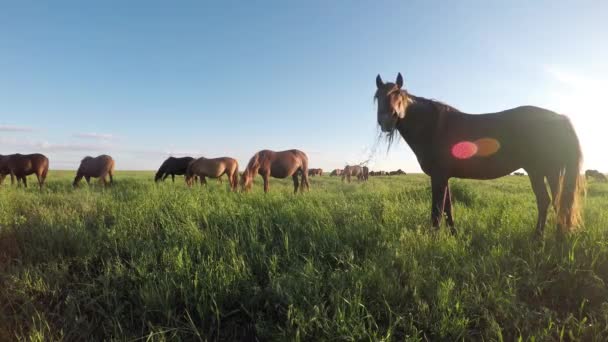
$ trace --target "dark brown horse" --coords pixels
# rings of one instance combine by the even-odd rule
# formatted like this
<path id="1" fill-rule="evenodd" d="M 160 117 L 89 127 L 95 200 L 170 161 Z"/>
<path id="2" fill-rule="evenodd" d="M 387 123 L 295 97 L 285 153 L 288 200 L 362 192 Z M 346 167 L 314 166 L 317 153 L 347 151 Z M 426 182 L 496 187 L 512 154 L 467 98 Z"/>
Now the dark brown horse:
<path id="1" fill-rule="evenodd" d="M 155 176 L 155 181 L 157 182 L 162 180 L 163 181 L 169 176 L 171 176 L 173 183 L 175 180 L 175 175 L 185 175 L 187 167 L 190 162 L 195 159 L 192 157 L 183 157 L 179 158 L 173 157 L 169 157 L 162 163 Z"/>
<path id="2" fill-rule="evenodd" d="M 322 176 L 323 172 L 324 171 L 320 168 L 312 168 L 308 170 L 308 175 L 311 176 Z"/>
<path id="3" fill-rule="evenodd" d="M 201 185 L 207 185 L 206 177 L 213 178 L 217 178 L 221 183 L 221 176 L 226 174 L 230 184 L 230 188 L 234 191 L 236 191 L 238 183 L 238 163 L 235 159 L 227 157 L 207 159 L 207 158 L 202 157 L 190 162 L 187 167 L 186 174 L 186 184 L 191 187 L 195 177 L 199 176 Z"/>
<path id="4" fill-rule="evenodd" d="M 585 175 L 587 179 L 593 179 L 600 182 L 607 182 L 608 180 L 606 176 L 602 173 L 597 170 L 586 170 L 585 173 Z"/>
<path id="5" fill-rule="evenodd" d="M 9 156 L 5 155 L 0 155 L 0 184 L 1 186 L 6 176 L 11 174 L 9 167 L 8 162 Z M 14 182 L 14 177 L 11 175 L 11 184 L 15 183 Z"/>
<path id="6" fill-rule="evenodd" d="M 351 181 L 351 177 L 355 177 L 360 181 L 364 179 L 363 170 L 362 166 L 357 165 L 353 165 L 353 166 L 348 165 L 343 169 L 342 176 L 342 183 L 346 179 L 349 184 Z"/>
<path id="7" fill-rule="evenodd" d="M 382 131 L 388 132 L 390 142 L 397 130 L 414 152 L 423 171 L 431 177 L 432 197 L 432 226 L 438 227 L 444 212 L 449 226 L 453 229 L 452 207 L 448 181 L 451 177 L 474 179 L 493 179 L 507 175 L 521 167 L 528 173 L 537 202 L 538 216 L 536 228 L 538 234 L 542 235 L 549 206 L 552 202 L 557 213 L 558 229 L 565 232 L 578 225 L 580 218 L 578 199 L 584 188 L 584 178 L 580 177 L 582 154 L 578 138 L 570 121 L 567 117 L 539 107 L 525 106 L 489 114 L 472 115 L 464 113 L 446 104 L 409 94 L 403 87 L 403 78 L 399 73 L 395 83 L 384 83 L 379 74 L 376 79 L 377 90 L 374 97 L 378 104 L 377 119 Z M 549 184 L 553 199 L 551 200 L 545 184 L 545 178 Z"/>
<path id="8" fill-rule="evenodd" d="M 269 150 L 263 150 L 256 153 L 250 160 L 246 168 L 241 177 L 241 182 L 242 190 L 246 191 L 250 190 L 256 173 L 263 177 L 264 185 L 264 192 L 268 192 L 269 188 L 269 177 L 280 178 L 292 177 L 294 186 L 294 193 L 298 192 L 298 185 L 302 193 L 304 188 L 309 189 L 308 174 L 308 157 L 304 152 L 294 149 L 291 150 L 277 152 Z M 299 172 L 301 175 L 301 181 L 299 185 L 298 176 Z"/>
<path id="9" fill-rule="evenodd" d="M 369 178 L 369 168 L 367 166 L 363 166 L 362 169 L 363 173 L 362 177 L 364 181 L 367 181 Z"/>
<path id="10" fill-rule="evenodd" d="M 27 187 L 27 175 L 35 174 L 37 178 L 39 186 L 42 190 L 48 171 L 49 165 L 49 161 L 47 157 L 41 154 L 35 153 L 37 154 L 29 154 L 25 155 L 19 154 L 14 154 L 7 156 L 6 162 L 7 160 L 8 169 L 11 175 L 11 182 L 15 176 L 19 185 L 23 182 L 24 187 Z"/>
<path id="11" fill-rule="evenodd" d="M 115 163 L 111 156 L 105 155 L 101 155 L 96 157 L 87 156 L 83 158 L 79 167 L 72 186 L 77 187 L 81 179 L 84 177 L 87 183 L 90 184 L 90 178 L 99 178 L 99 182 L 105 186 L 113 185 L 113 179 Z M 109 183 L 105 178 L 109 176 Z"/>

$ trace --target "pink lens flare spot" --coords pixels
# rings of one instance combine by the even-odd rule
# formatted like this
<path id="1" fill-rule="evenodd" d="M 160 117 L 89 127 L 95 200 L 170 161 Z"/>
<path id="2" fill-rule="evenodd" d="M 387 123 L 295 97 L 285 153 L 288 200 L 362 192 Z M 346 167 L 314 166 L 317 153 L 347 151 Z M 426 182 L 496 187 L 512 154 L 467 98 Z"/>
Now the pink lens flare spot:
<path id="1" fill-rule="evenodd" d="M 468 159 L 472 157 L 477 153 L 478 149 L 477 145 L 475 143 L 468 141 L 463 141 L 458 143 L 453 146 L 451 151 L 453 156 L 458 159 Z"/>

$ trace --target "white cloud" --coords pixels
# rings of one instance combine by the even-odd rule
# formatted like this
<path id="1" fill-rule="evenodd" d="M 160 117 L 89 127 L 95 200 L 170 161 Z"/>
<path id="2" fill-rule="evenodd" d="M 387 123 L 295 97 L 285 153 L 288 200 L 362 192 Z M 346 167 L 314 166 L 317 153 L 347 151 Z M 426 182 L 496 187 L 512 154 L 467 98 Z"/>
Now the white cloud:
<path id="1" fill-rule="evenodd" d="M 92 132 L 94 133 L 86 132 L 88 133 L 76 133 L 72 135 L 75 137 L 85 139 L 108 140 L 111 140 L 115 137 L 111 134 L 97 133 Z"/>
<path id="2" fill-rule="evenodd" d="M 9 125 L 0 125 L 0 132 L 29 132 L 34 131 L 34 129 L 30 127 L 17 126 Z"/>

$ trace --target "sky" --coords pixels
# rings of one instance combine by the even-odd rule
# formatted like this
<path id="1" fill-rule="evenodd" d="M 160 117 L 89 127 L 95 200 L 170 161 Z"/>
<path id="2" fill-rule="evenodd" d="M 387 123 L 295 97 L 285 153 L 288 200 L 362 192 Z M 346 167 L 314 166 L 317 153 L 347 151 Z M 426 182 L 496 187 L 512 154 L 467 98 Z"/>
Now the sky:
<path id="1" fill-rule="evenodd" d="M 340 1 L 94 1 L 0 1 L 0 154 L 41 152 L 49 157 L 52 169 L 76 169 L 83 156 L 106 153 L 115 157 L 117 169 L 155 170 L 167 156 L 235 157 L 243 167 L 256 150 L 299 148 L 308 154 L 310 167 L 336 168 L 370 159 L 371 169 L 403 169 L 410 172 L 421 172 L 416 159 L 405 142 L 396 143 L 388 153 L 386 143 L 380 141 L 373 98 L 376 74 L 391 82 L 400 71 L 410 93 L 440 100 L 468 113 L 494 112 L 521 105 L 537 105 L 568 115 L 577 129 L 585 156 L 585 167 L 608 171 L 605 135 L 608 109 L 604 101 L 608 87 L 608 1 Z"/>

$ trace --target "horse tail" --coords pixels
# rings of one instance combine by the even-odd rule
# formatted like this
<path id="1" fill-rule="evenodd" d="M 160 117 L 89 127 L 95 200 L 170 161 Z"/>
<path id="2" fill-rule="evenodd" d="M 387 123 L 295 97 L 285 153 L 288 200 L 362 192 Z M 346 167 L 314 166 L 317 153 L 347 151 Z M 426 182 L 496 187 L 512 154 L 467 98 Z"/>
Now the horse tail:
<path id="1" fill-rule="evenodd" d="M 115 162 L 112 158 L 110 161 L 110 165 L 108 173 L 109 175 L 110 180 L 110 184 L 113 184 L 113 179 L 115 164 Z"/>
<path id="2" fill-rule="evenodd" d="M 571 231 L 582 223 L 581 206 L 581 198 L 585 193 L 585 178 L 580 175 L 583 158 L 579 141 L 571 122 L 568 119 L 567 123 L 564 142 L 567 144 L 565 150 L 567 155 L 563 167 L 559 182 L 559 190 L 557 198 L 557 216 L 558 224 L 564 233 Z"/>
<path id="3" fill-rule="evenodd" d="M 235 166 L 232 174 L 231 181 L 233 190 L 236 190 L 238 183 L 239 166 L 237 161 L 235 159 Z"/>
<path id="4" fill-rule="evenodd" d="M 42 171 L 41 175 L 42 183 L 44 183 L 46 179 L 48 173 L 49 167 L 49 163 L 48 159 L 47 159 Z"/>
<path id="5" fill-rule="evenodd" d="M 303 191 L 303 187 L 306 186 L 307 189 L 309 189 L 308 174 L 308 158 L 306 154 L 302 152 L 302 156 L 301 161 L 302 165 L 301 168 L 302 176 L 300 182 L 300 191 Z"/>

